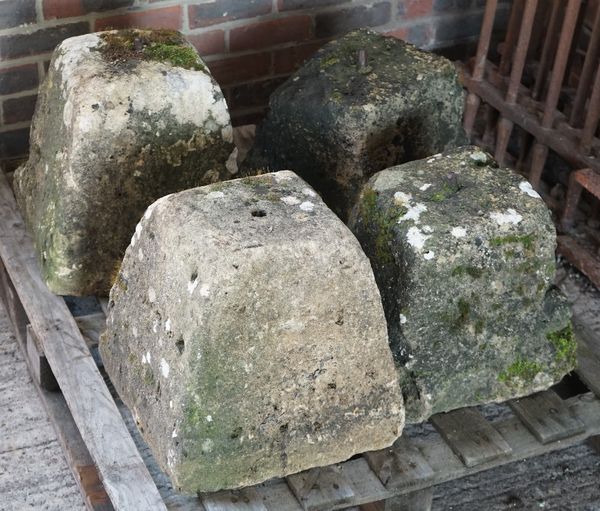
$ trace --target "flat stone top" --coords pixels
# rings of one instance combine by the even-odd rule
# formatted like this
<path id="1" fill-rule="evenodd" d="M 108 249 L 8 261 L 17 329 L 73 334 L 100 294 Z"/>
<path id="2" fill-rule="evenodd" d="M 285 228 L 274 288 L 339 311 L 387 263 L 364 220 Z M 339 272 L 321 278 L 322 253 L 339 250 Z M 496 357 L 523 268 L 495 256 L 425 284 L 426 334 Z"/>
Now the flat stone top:
<path id="1" fill-rule="evenodd" d="M 167 210 L 179 218 L 186 218 L 190 221 L 180 227 L 181 231 L 201 231 L 217 237 L 212 241 L 224 247 L 236 245 L 244 249 L 258 248 L 267 245 L 284 247 L 290 245 L 314 242 L 318 238 L 325 237 L 332 233 L 343 233 L 344 237 L 351 235 L 345 226 L 327 207 L 313 189 L 291 171 L 281 171 L 274 173 L 233 180 L 184 191 L 161 198 L 148 209 L 145 216 L 151 216 L 155 208 Z M 232 229 L 232 222 L 236 224 Z"/>
<path id="2" fill-rule="evenodd" d="M 118 134 L 123 130 L 132 111 L 160 115 L 166 111 L 180 124 L 198 125 L 201 119 L 207 131 L 221 130 L 225 141 L 232 142 L 233 138 L 227 106 L 217 84 L 192 46 L 177 32 L 168 32 L 174 44 L 140 43 L 142 48 L 155 48 L 146 57 L 143 49 L 127 53 L 121 48 L 130 44 L 135 47 L 139 39 L 148 39 L 158 31 L 129 30 L 92 33 L 66 39 L 54 51 L 50 74 L 56 73 L 63 96 L 67 100 L 63 116 L 66 124 L 75 123 L 85 133 L 99 128 Z M 110 111 L 110 115 L 102 121 L 102 126 L 80 125 L 76 118 L 87 109 L 99 109 Z M 115 40 L 121 42 L 114 52 L 109 51 Z M 205 120 L 207 111 L 211 112 L 210 120 Z M 85 116 L 85 122 L 89 123 L 90 116 Z M 176 54 L 180 49 L 184 56 Z"/>
<path id="3" fill-rule="evenodd" d="M 420 224 L 424 218 L 439 226 L 446 226 L 456 238 L 464 237 L 462 230 L 467 231 L 469 227 L 489 222 L 497 231 L 530 230 L 537 231 L 541 229 L 544 236 L 555 234 L 549 211 L 539 195 L 524 178 L 509 169 L 499 168 L 490 155 L 475 147 L 463 147 L 452 151 L 389 168 L 374 175 L 369 182 L 369 187 L 376 192 L 393 192 L 395 204 L 401 209 L 397 223 Z"/>
<path id="4" fill-rule="evenodd" d="M 456 83 L 457 74 L 453 64 L 443 57 L 420 50 L 414 46 L 398 39 L 384 36 L 368 29 L 362 29 L 350 33 L 325 45 L 277 91 L 277 96 L 290 97 L 297 94 L 321 101 L 337 103 L 343 105 L 361 105 L 386 103 L 392 96 L 428 95 L 428 82 L 439 77 L 444 77 Z M 358 62 L 358 50 L 365 50 L 366 58 L 366 67 L 360 68 Z"/>

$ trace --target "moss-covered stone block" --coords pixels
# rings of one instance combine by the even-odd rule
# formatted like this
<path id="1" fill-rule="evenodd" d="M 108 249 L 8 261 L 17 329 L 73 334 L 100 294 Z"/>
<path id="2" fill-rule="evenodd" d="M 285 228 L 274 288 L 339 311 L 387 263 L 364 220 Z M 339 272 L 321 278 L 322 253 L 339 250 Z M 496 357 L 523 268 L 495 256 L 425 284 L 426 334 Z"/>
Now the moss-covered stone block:
<path id="1" fill-rule="evenodd" d="M 418 422 L 433 414 L 461 407 L 519 397 L 547 388 L 575 367 L 576 345 L 569 322 L 570 311 L 563 296 L 552 284 L 555 270 L 555 229 L 548 209 L 529 183 L 512 171 L 497 167 L 491 157 L 475 147 L 465 147 L 387 169 L 374 175 L 365 187 L 349 223 L 371 261 L 384 303 L 391 345 L 404 394 L 408 422 Z"/>
<path id="2" fill-rule="evenodd" d="M 158 462 L 181 490 L 192 493 L 244 486 L 318 466 L 340 462 L 360 452 L 385 448 L 401 434 L 404 412 L 398 378 L 388 343 L 384 312 L 370 264 L 354 236 L 305 182 L 289 170 L 202 187 L 164 197 L 150 206 L 136 230 L 110 295 L 107 329 L 99 348 L 107 371 L 119 394 L 132 411 Z"/>
<path id="3" fill-rule="evenodd" d="M 410 44 L 367 30 L 358 30 L 327 44 L 299 70 L 274 92 L 270 99 L 268 116 L 258 128 L 255 145 L 245 164 L 244 172 L 251 173 L 260 168 L 276 170 L 292 169 L 313 185 L 329 206 L 345 221 L 357 198 L 362 185 L 376 172 L 397 164 L 426 157 L 450 147 L 466 143 L 462 127 L 464 94 L 454 64 L 442 57 L 419 50 Z M 360 66 L 358 56 L 360 49 L 366 52 L 366 66 Z"/>
<path id="4" fill-rule="evenodd" d="M 55 50 L 47 76 L 41 88 L 32 127 L 29 162 L 17 170 L 14 181 L 17 200 L 33 236 L 43 277 L 52 291 L 58 294 L 83 295 L 107 295 L 113 280 L 111 276 L 121 260 L 137 222 L 149 204 L 166 194 L 232 177 L 236 165 L 227 164 L 233 149 L 232 128 L 224 96 L 192 46 L 176 31 L 123 30 L 90 34 L 65 40 Z"/>

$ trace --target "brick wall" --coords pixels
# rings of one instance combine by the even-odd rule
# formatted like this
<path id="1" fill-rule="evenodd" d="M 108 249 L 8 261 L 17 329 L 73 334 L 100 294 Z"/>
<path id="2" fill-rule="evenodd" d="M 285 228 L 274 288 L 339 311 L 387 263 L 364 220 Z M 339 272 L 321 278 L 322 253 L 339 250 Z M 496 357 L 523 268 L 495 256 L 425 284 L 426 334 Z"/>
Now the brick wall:
<path id="1" fill-rule="evenodd" d="M 184 0 L 2 0 L 0 4 L 0 160 L 8 167 L 27 154 L 29 126 L 35 104 L 37 87 L 44 77 L 53 48 L 64 38 L 108 28 L 137 27 L 169 28 L 181 30 L 197 48 L 226 94 L 235 124 L 255 122 L 264 110 L 269 94 L 307 58 L 325 42 L 354 28 L 367 27 L 404 39 L 426 49 L 442 48 L 477 40 L 485 0 Z"/>

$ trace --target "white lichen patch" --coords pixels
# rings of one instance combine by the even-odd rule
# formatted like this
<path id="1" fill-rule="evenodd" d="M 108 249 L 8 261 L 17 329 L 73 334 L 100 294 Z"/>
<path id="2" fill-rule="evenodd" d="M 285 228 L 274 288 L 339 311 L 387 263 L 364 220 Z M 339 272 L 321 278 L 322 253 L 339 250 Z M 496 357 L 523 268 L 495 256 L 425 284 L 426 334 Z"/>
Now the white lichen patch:
<path id="1" fill-rule="evenodd" d="M 536 198 L 541 198 L 541 197 L 533 188 L 531 184 L 527 181 L 523 181 L 519 183 L 519 189 L 524 193 L 531 197 Z"/>
<path id="2" fill-rule="evenodd" d="M 138 335 L 138 330 L 136 326 L 133 326 L 132 329 L 132 333 L 134 337 L 137 337 Z"/>
<path id="3" fill-rule="evenodd" d="M 287 205 L 291 206 L 300 204 L 301 202 L 297 197 L 290 195 L 289 196 L 285 196 L 279 199 Z"/>
<path id="4" fill-rule="evenodd" d="M 423 248 L 425 243 L 430 236 L 424 234 L 417 226 L 411 226 L 408 231 L 406 238 L 408 243 L 419 251 Z"/>
<path id="5" fill-rule="evenodd" d="M 511 224 L 515 225 L 521 222 L 523 218 L 518 212 L 512 208 L 508 208 L 505 213 L 499 212 L 491 212 L 489 217 L 496 221 L 498 225 L 504 225 Z"/>
<path id="6" fill-rule="evenodd" d="M 208 297 L 210 293 L 210 285 L 208 284 L 202 284 L 201 288 L 200 289 L 200 295 L 203 297 Z"/>
<path id="7" fill-rule="evenodd" d="M 314 191 L 309 188 L 304 188 L 303 187 L 302 192 L 305 196 L 314 197 L 317 195 Z"/>
<path id="8" fill-rule="evenodd" d="M 462 238 L 466 236 L 467 232 L 465 228 L 461 227 L 453 227 L 451 231 L 451 235 L 454 237 L 458 238 Z"/>
<path id="9" fill-rule="evenodd" d="M 197 276 L 193 281 L 188 282 L 187 287 L 189 293 L 191 296 L 199 283 L 199 280 Z"/>
<path id="10" fill-rule="evenodd" d="M 170 332 L 171 330 L 171 322 L 170 318 L 168 318 L 165 323 L 165 330 L 166 332 Z"/>
<path id="11" fill-rule="evenodd" d="M 425 233 L 429 234 L 433 232 L 433 228 L 432 227 L 428 225 L 423 225 L 425 226 L 422 226 L 421 230 Z"/>
<path id="12" fill-rule="evenodd" d="M 204 453 L 208 453 L 212 452 L 214 442 L 210 439 L 206 439 L 202 444 L 202 450 Z"/>
<path id="13" fill-rule="evenodd" d="M 154 303 L 156 300 L 156 293 L 154 289 L 153 288 L 149 288 L 148 291 L 148 299 L 150 303 Z"/>
<path id="14" fill-rule="evenodd" d="M 427 260 L 431 260 L 434 259 L 435 255 L 436 254 L 432 251 L 429 251 L 425 253 L 423 257 Z"/>
<path id="15" fill-rule="evenodd" d="M 161 372 L 164 378 L 168 378 L 170 370 L 170 367 L 167 361 L 163 358 L 162 358 L 160 362 L 160 366 Z"/>
<path id="16" fill-rule="evenodd" d="M 433 185 L 430 183 L 426 183 L 419 187 L 420 192 L 421 191 L 425 191 L 431 187 Z"/>
<path id="17" fill-rule="evenodd" d="M 176 430 L 173 430 L 172 434 L 172 438 L 177 438 L 178 435 Z"/>
<path id="18" fill-rule="evenodd" d="M 142 249 L 140 248 L 138 251 L 138 259 L 140 262 L 143 261 L 144 257 Z"/>
<path id="19" fill-rule="evenodd" d="M 157 333 L 158 331 L 158 327 L 159 323 L 158 320 L 156 320 L 153 322 L 153 326 L 152 328 L 154 333 Z"/>
<path id="20" fill-rule="evenodd" d="M 294 178 L 295 174 L 291 171 L 287 170 L 283 170 L 272 174 L 273 177 L 278 183 L 288 181 Z"/>
<path id="21" fill-rule="evenodd" d="M 469 155 L 470 159 L 477 163 L 484 164 L 488 163 L 488 156 L 482 151 L 474 151 Z"/>
<path id="22" fill-rule="evenodd" d="M 212 422 L 213 420 L 212 416 L 211 415 L 207 415 L 205 418 L 207 422 Z"/>
<path id="23" fill-rule="evenodd" d="M 394 193 L 394 203 L 399 206 L 407 206 L 411 203 L 412 199 L 412 195 L 410 193 L 406 193 L 401 191 L 398 191 Z"/>
<path id="24" fill-rule="evenodd" d="M 399 319 L 400 317 L 400 324 L 406 324 L 407 320 L 406 316 L 404 314 L 400 314 Z"/>
<path id="25" fill-rule="evenodd" d="M 417 204 L 407 206 L 407 212 L 402 216 L 398 219 L 398 223 L 405 221 L 410 220 L 414 221 L 415 223 L 419 223 L 421 214 L 427 211 L 427 207 L 421 203 L 415 203 Z"/>
<path id="26" fill-rule="evenodd" d="M 224 197 L 225 196 L 223 192 L 221 191 L 211 191 L 213 192 L 209 192 L 206 196 L 207 199 L 219 199 Z"/>
<path id="27" fill-rule="evenodd" d="M 300 209 L 307 212 L 312 212 L 314 209 L 314 203 L 313 203 L 309 201 L 305 201 L 300 204 Z"/>

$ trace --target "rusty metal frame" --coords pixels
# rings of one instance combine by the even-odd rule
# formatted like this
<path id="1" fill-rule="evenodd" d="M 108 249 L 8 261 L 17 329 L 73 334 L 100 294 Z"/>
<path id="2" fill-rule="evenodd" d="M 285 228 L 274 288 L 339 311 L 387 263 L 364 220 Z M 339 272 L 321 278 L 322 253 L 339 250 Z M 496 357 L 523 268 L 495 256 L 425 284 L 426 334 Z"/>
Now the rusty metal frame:
<path id="1" fill-rule="evenodd" d="M 586 7 L 586 0 L 514 0 L 504 41 L 499 48 L 500 60 L 497 66 L 488 60 L 495 18 L 498 7 L 498 0 L 487 0 L 476 57 L 469 65 L 461 66 L 463 81 L 468 90 L 465 107 L 464 128 L 471 140 L 477 140 L 493 152 L 500 165 L 510 163 L 527 174 L 532 186 L 544 196 L 552 207 L 562 209 L 559 229 L 569 231 L 576 224 L 578 204 L 583 190 L 600 200 L 600 139 L 598 135 L 600 116 L 600 6 L 596 12 L 591 27 L 591 33 L 579 75 L 574 70 L 581 60 L 574 64 Z M 543 172 L 550 149 L 562 157 L 572 168 L 564 208 L 549 196 L 543 178 Z M 599 267 L 595 255 L 587 250 L 573 250 L 574 244 L 569 241 L 567 231 L 558 247 L 568 247 L 562 252 L 579 268 Z M 507 152 L 515 124 L 520 128 L 519 151 L 516 156 Z M 600 287 L 600 276 L 593 271 L 593 281 Z M 478 114 L 484 120 L 482 128 L 478 123 L 476 128 Z M 478 112 L 483 104 L 485 112 Z M 543 31 L 537 24 L 544 23 Z"/>

